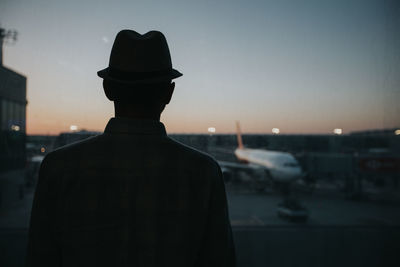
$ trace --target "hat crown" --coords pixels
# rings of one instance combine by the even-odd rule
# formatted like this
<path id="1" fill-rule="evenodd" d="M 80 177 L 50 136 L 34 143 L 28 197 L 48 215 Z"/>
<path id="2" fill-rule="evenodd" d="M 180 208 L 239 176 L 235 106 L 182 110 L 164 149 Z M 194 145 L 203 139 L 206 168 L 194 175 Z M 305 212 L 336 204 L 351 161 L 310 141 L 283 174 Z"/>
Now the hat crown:
<path id="1" fill-rule="evenodd" d="M 167 42 L 165 37 L 160 31 L 150 31 L 142 35 L 132 30 L 121 30 L 116 37 L 112 49 L 110 57 L 109 66 L 120 71 L 129 72 L 151 72 L 168 70 L 172 68 L 171 58 Z"/>
<path id="2" fill-rule="evenodd" d="M 97 72 L 99 77 L 121 83 L 128 84 L 166 82 L 182 76 L 182 73 L 172 68 L 171 58 L 167 42 L 165 37 L 160 31 L 151 31 L 142 35 L 132 30 L 122 30 L 117 34 L 112 48 L 108 67 Z"/>

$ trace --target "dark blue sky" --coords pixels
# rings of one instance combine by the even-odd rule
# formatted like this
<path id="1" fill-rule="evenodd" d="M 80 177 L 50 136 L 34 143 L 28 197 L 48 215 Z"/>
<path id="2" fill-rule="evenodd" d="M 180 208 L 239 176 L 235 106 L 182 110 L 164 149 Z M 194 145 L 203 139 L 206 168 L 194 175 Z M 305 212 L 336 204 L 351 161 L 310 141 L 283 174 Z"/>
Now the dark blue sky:
<path id="1" fill-rule="evenodd" d="M 283 133 L 331 133 L 333 128 L 343 128 L 345 133 L 354 130 L 377 128 L 400 127 L 400 93 L 399 72 L 400 68 L 399 5 L 393 1 L 162 1 L 34 1 L 3 0 L 0 4 L 0 22 L 2 27 L 18 29 L 19 37 L 17 44 L 5 47 L 4 63 L 28 76 L 28 133 L 55 133 L 68 130 L 70 125 L 93 130 L 101 130 L 113 112 L 112 104 L 105 99 L 96 71 L 106 66 L 114 37 L 119 30 L 129 28 L 142 33 L 155 29 L 164 32 L 169 43 L 174 67 L 185 75 L 176 81 L 175 97 L 161 118 L 170 132 L 204 132 L 212 125 L 219 132 L 234 132 L 234 120 L 240 120 L 244 132 L 270 132 L 272 127 L 279 127 Z"/>

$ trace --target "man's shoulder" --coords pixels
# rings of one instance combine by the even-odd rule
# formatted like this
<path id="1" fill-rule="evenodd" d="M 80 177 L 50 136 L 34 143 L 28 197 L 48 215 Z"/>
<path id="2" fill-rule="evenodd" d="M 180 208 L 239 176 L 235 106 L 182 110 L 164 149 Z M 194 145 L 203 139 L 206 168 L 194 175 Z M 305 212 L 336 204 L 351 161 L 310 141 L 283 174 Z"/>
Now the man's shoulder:
<path id="1" fill-rule="evenodd" d="M 98 147 L 98 143 L 101 142 L 102 136 L 103 135 L 100 135 L 91 137 L 63 146 L 62 146 L 47 154 L 45 158 L 46 161 L 55 161 L 69 159 L 73 159 L 79 154 L 86 151 L 93 150 L 93 147 L 94 148 Z"/>
<path id="2" fill-rule="evenodd" d="M 117 143 L 112 142 L 109 140 L 115 140 L 104 134 L 92 137 L 59 148 L 49 153 L 45 158 L 45 162 L 49 163 L 51 162 L 55 163 L 58 162 L 64 166 L 79 161 L 86 161 L 91 158 L 98 158 L 98 155 L 106 153 L 110 150 L 110 146 Z M 172 164 L 173 161 L 177 162 L 181 165 L 185 165 L 196 169 L 203 168 L 218 170 L 219 166 L 216 160 L 211 156 L 194 148 L 181 143 L 169 137 L 168 137 L 163 141 L 150 145 L 153 149 L 157 146 L 156 150 L 162 155 L 169 158 Z M 142 153 L 132 153 L 132 157 L 137 157 L 137 155 Z M 125 158 L 130 157 L 126 153 L 122 153 Z M 140 146 L 135 149 L 142 149 L 146 146 Z"/>
<path id="3" fill-rule="evenodd" d="M 184 144 L 177 141 L 172 138 L 168 138 L 170 143 L 174 148 L 174 150 L 177 155 L 176 156 L 180 158 L 180 159 L 189 163 L 193 163 L 197 165 L 206 166 L 208 166 L 214 168 L 218 168 L 218 164 L 216 160 L 210 155 L 206 153 Z"/>

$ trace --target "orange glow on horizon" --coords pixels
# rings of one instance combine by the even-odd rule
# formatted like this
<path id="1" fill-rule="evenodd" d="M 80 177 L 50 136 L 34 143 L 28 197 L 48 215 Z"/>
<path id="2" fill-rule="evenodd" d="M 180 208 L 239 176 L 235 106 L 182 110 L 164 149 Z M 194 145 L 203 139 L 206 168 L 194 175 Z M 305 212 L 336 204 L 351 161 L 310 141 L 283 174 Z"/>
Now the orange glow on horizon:
<path id="1" fill-rule="evenodd" d="M 77 125 L 79 130 L 103 132 L 108 121 L 112 116 L 102 118 L 95 120 L 74 119 L 70 117 L 63 120 L 57 120 L 48 116 L 46 119 L 41 119 L 34 117 L 28 118 L 27 127 L 27 135 L 58 135 L 63 132 L 71 132 L 70 127 L 72 125 Z M 209 134 L 209 125 L 214 125 L 217 130 L 216 134 L 235 134 L 235 126 L 234 121 L 224 121 L 221 123 L 210 122 L 207 120 L 193 120 L 192 122 L 184 120 L 178 120 L 171 118 L 165 119 L 161 118 L 161 120 L 164 124 L 168 133 L 173 134 Z M 299 127 L 299 125 L 282 125 L 278 128 L 285 134 L 332 134 L 332 126 L 321 123 L 313 127 L 308 127 L 311 125 L 303 123 L 303 127 Z M 242 128 L 244 134 L 271 134 L 271 128 L 268 126 L 274 123 L 268 123 L 261 125 L 256 120 L 252 121 L 241 121 Z M 345 125 L 348 130 L 347 132 L 371 129 L 377 129 L 377 127 L 366 127 L 362 124 L 356 125 L 352 125 L 352 127 Z"/>

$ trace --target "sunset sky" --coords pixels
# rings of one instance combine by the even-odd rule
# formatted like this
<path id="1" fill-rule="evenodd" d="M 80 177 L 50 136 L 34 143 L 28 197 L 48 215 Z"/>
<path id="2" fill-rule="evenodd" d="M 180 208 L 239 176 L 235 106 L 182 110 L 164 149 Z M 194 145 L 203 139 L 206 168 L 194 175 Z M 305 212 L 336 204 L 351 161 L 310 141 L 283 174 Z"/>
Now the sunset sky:
<path id="1" fill-rule="evenodd" d="M 4 46 L 4 65 L 28 77 L 27 134 L 56 134 L 69 130 L 70 125 L 77 125 L 79 129 L 102 131 L 113 112 L 113 105 L 105 98 L 97 71 L 107 66 L 112 44 L 117 32 L 122 29 L 133 29 L 141 33 L 151 30 L 160 30 L 165 34 L 171 51 L 173 66 L 185 75 L 177 80 L 174 97 L 161 118 L 169 133 L 206 133 L 208 127 L 215 127 L 218 133 L 234 132 L 235 122 L 240 120 L 244 133 L 270 133 L 273 127 L 280 128 L 282 133 L 331 133 L 334 128 L 343 128 L 344 133 L 357 130 L 400 127 L 400 11 L 398 1 L 367 0 L 347 1 L 248 1 L 225 0 L 221 1 L 94 1 L 1 0 L 0 5 L 0 26 L 7 29 L 15 29 L 19 32 L 17 44 Z"/>

